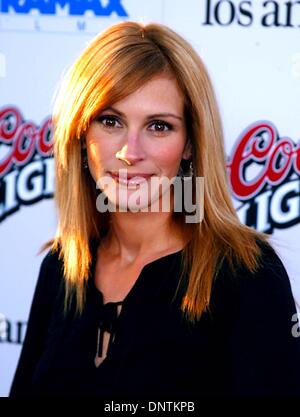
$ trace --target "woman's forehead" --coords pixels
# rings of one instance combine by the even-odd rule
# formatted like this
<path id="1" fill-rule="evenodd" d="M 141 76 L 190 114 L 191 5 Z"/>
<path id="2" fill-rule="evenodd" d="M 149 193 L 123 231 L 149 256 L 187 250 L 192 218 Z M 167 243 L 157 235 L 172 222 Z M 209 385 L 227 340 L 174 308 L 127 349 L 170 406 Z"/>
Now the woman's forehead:
<path id="1" fill-rule="evenodd" d="M 170 75 L 158 74 L 145 82 L 129 93 L 121 96 L 118 100 L 109 100 L 109 92 L 107 96 L 106 104 L 102 106 L 101 110 L 111 107 L 119 109 L 120 112 L 125 111 L 128 105 L 134 105 L 138 103 L 139 106 L 143 105 L 143 108 L 152 107 L 156 105 L 163 107 L 163 111 L 167 112 L 175 109 L 179 112 L 183 112 L 183 106 L 185 101 L 185 97 L 175 77 Z"/>

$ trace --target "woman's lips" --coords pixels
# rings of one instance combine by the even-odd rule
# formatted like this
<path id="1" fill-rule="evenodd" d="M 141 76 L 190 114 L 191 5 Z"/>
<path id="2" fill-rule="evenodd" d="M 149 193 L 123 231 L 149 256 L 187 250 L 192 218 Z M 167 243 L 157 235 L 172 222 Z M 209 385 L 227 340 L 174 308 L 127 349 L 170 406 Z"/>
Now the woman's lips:
<path id="1" fill-rule="evenodd" d="M 116 182 L 129 188 L 131 187 L 134 188 L 138 185 L 146 182 L 153 174 L 135 173 L 122 173 L 120 176 L 119 173 L 109 172 L 109 173 Z"/>

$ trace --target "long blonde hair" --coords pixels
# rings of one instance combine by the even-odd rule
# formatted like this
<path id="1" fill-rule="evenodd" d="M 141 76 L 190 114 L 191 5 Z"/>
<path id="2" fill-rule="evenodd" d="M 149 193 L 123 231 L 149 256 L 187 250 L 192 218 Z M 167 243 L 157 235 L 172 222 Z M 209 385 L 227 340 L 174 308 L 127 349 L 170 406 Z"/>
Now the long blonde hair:
<path id="1" fill-rule="evenodd" d="M 222 127 L 214 92 L 207 71 L 199 56 L 187 41 L 171 29 L 161 24 L 142 25 L 134 22 L 122 22 L 111 27 L 94 38 L 69 70 L 62 83 L 54 108 L 54 152 L 56 163 L 56 200 L 59 220 L 57 234 L 52 246 L 53 250 L 58 250 L 63 261 L 66 284 L 65 307 L 76 294 L 77 312 L 81 313 L 85 300 L 85 289 L 92 260 L 90 245 L 91 239 L 101 239 L 102 233 L 108 226 L 108 216 L 96 211 L 96 187 L 91 175 L 82 169 L 82 145 L 89 125 L 101 109 L 131 94 L 154 76 L 166 71 L 174 76 L 185 97 L 185 115 L 187 135 L 192 144 L 192 158 L 195 176 L 205 177 L 204 196 L 204 218 L 202 222 L 186 225 L 183 215 L 178 218 L 184 230 L 189 231 L 191 238 L 183 251 L 183 268 L 180 282 L 188 272 L 188 283 L 181 305 L 182 312 L 192 321 L 199 318 L 209 306 L 212 285 L 221 261 L 225 258 L 231 266 L 243 263 L 251 272 L 257 267 L 260 252 L 257 240 L 265 237 L 240 223 L 233 207 L 227 181 L 226 164 Z"/>

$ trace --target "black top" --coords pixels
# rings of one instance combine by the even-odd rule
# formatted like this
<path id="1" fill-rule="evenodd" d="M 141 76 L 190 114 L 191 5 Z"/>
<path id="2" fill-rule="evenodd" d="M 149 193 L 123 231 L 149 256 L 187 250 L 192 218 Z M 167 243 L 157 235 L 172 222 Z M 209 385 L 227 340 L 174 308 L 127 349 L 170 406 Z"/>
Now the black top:
<path id="1" fill-rule="evenodd" d="M 170 254 L 146 265 L 129 293 L 123 301 L 121 313 L 116 316 L 116 306 L 103 307 L 103 295 L 94 285 L 95 252 L 88 286 L 85 307 L 82 316 L 74 316 L 74 305 L 66 317 L 62 315 L 64 283 L 62 270 L 63 266 L 56 253 L 47 255 L 43 260 L 31 308 L 25 340 L 9 396 L 36 395 L 93 395 L 115 398 L 119 396 L 148 397 L 168 395 L 168 399 L 200 397 L 210 395 L 241 396 L 279 396 L 300 395 L 300 342 L 295 323 L 296 311 L 289 280 L 281 261 L 271 248 L 264 248 L 261 267 L 254 275 L 241 268 L 234 277 L 224 262 L 214 283 L 211 298 L 211 313 L 204 313 L 194 326 L 182 319 L 178 298 L 172 303 L 180 272 L 182 251 Z M 103 362 L 97 368 L 94 361 L 97 351 L 101 357 L 101 330 L 110 326 L 114 339 Z"/>

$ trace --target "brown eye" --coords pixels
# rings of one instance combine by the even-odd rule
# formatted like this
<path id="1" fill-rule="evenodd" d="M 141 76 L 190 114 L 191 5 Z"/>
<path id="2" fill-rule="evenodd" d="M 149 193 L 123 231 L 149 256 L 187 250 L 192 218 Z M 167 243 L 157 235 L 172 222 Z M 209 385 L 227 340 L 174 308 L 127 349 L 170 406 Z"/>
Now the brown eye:
<path id="1" fill-rule="evenodd" d="M 152 130 L 159 133 L 164 132 L 166 132 L 172 130 L 172 125 L 169 124 L 169 123 L 162 121 L 158 120 L 151 123 L 150 127 L 154 127 L 149 130 Z"/>
<path id="2" fill-rule="evenodd" d="M 117 117 L 113 116 L 104 115 L 99 117 L 98 116 L 97 121 L 100 123 L 106 128 L 115 128 L 115 127 L 119 128 L 120 127 L 120 123 L 118 126 L 119 121 L 118 121 Z"/>

